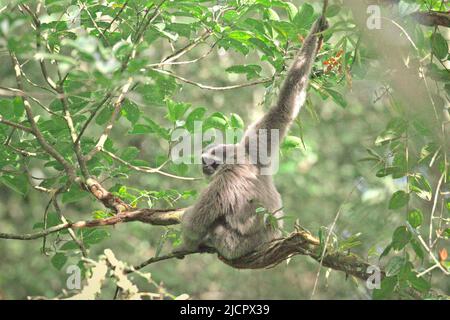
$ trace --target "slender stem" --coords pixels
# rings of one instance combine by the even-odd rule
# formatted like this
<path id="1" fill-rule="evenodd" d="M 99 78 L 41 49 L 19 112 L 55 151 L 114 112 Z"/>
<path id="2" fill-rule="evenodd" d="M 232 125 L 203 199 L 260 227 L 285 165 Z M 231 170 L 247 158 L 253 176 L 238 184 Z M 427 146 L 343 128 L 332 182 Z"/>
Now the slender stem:
<path id="1" fill-rule="evenodd" d="M 44 150 L 62 165 L 68 176 L 69 180 L 73 181 L 76 179 L 76 175 L 74 167 L 52 146 L 47 142 L 39 129 L 35 120 L 34 119 L 34 115 L 32 111 L 31 105 L 26 97 L 22 95 L 22 99 L 29 124 L 30 122 L 31 129 L 37 140 Z M 12 62 L 15 72 L 16 80 L 18 88 L 22 91 L 24 90 L 21 78 L 21 72 L 20 65 L 14 53 L 10 52 Z"/>
<path id="2" fill-rule="evenodd" d="M 182 180 L 200 180 L 200 178 L 184 177 L 175 175 L 161 171 L 160 168 L 153 168 L 149 167 L 135 166 L 112 153 L 104 149 L 101 149 L 101 151 L 109 156 L 113 159 L 125 165 L 131 169 L 132 169 L 139 172 L 148 173 L 152 174 L 155 173 L 174 178 Z"/>
<path id="3" fill-rule="evenodd" d="M 169 71 L 160 69 L 153 68 L 151 69 L 155 71 L 163 74 L 168 75 L 186 83 L 196 86 L 202 89 L 210 90 L 215 91 L 221 91 L 230 90 L 247 87 L 256 85 L 261 84 L 272 82 L 274 78 L 272 77 L 245 83 L 241 84 L 219 87 L 207 85 L 190 80 L 183 77 L 175 74 Z"/>

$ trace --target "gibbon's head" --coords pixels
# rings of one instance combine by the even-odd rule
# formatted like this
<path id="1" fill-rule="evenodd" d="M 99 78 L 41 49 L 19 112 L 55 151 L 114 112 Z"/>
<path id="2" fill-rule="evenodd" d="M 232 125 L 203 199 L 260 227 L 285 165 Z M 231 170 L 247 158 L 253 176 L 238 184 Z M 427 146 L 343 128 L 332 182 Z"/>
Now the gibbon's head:
<path id="1" fill-rule="evenodd" d="M 202 170 L 205 175 L 210 176 L 217 172 L 224 164 L 229 165 L 235 164 L 236 145 L 232 144 L 220 144 L 218 145 L 213 145 L 206 148 L 203 152 L 201 157 L 202 163 Z"/>

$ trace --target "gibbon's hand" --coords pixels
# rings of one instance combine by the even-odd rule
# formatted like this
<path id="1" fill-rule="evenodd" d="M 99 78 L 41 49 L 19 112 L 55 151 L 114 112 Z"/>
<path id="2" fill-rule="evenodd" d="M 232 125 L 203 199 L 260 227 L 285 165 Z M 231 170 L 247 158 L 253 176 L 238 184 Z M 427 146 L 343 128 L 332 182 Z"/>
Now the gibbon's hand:
<path id="1" fill-rule="evenodd" d="M 324 31 L 329 28 L 329 26 L 328 22 L 324 16 L 320 16 L 317 21 L 318 25 L 318 32 L 320 32 Z"/>
<path id="2" fill-rule="evenodd" d="M 315 28 L 317 31 L 315 32 L 322 32 L 329 28 L 329 26 L 328 22 L 324 16 L 322 16 L 318 18 L 315 23 L 316 24 Z M 318 52 L 321 50 L 323 43 L 323 34 L 320 34 L 319 37 L 319 41 L 317 49 L 317 53 Z"/>

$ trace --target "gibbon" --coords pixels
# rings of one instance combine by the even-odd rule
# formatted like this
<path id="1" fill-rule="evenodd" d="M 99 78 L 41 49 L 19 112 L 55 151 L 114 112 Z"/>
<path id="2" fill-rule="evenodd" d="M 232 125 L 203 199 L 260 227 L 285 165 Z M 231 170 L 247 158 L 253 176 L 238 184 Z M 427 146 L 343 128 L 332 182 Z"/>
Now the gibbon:
<path id="1" fill-rule="evenodd" d="M 282 236 L 281 229 L 283 225 L 282 219 L 283 215 L 281 197 L 274 184 L 271 174 L 261 174 L 262 170 L 272 163 L 263 163 L 258 155 L 258 150 L 266 149 L 269 159 L 274 152 L 279 153 L 279 143 L 283 138 L 305 102 L 309 76 L 321 41 L 320 33 L 328 27 L 324 17 L 320 17 L 313 25 L 290 69 L 280 91 L 277 103 L 263 117 L 248 128 L 240 142 L 236 144 L 222 144 L 207 149 L 202 155 L 202 166 L 204 174 L 211 177 L 211 181 L 205 190 L 201 193 L 197 202 L 186 210 L 182 218 L 182 244 L 173 251 L 180 254 L 204 247 L 212 247 L 224 258 L 229 260 L 237 258 L 257 250 L 259 246 Z M 276 219 L 276 225 L 268 222 L 258 208 L 262 208 Z M 276 142 L 270 134 L 271 129 L 278 130 L 279 138 Z M 236 161 L 239 154 L 244 156 L 242 161 Z M 260 134 L 266 129 L 266 135 Z M 258 141 L 252 145 L 251 141 Z"/>

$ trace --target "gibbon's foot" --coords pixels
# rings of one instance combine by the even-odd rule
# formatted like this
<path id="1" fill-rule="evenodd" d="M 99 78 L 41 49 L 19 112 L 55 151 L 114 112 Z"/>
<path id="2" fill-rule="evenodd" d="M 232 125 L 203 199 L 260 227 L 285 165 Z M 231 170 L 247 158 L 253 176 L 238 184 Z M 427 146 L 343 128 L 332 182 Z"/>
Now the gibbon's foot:
<path id="1" fill-rule="evenodd" d="M 194 248 L 189 248 L 183 245 L 180 245 L 180 246 L 174 249 L 173 249 L 171 253 L 176 256 L 177 259 L 183 259 L 185 255 L 195 252 L 204 253 L 214 253 L 218 252 L 213 248 L 205 245 L 199 245 L 198 247 Z"/>
<path id="2" fill-rule="evenodd" d="M 329 25 L 325 17 L 323 16 L 321 16 L 317 21 L 316 23 L 319 25 L 317 27 L 318 31 L 316 32 L 322 32 L 328 29 Z M 319 43 L 317 48 L 317 52 L 319 52 L 321 50 L 323 43 L 323 34 L 320 34 L 319 37 Z"/>

